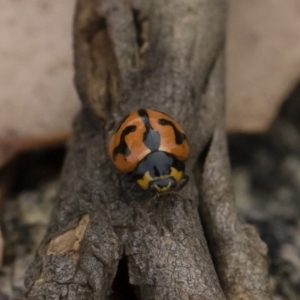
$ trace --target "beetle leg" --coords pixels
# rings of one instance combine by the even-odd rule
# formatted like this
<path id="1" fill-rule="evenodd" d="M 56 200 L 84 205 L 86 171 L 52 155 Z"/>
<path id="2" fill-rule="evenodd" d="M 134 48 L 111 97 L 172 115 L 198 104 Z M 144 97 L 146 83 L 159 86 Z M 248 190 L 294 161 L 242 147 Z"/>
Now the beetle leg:
<path id="1" fill-rule="evenodd" d="M 183 189 L 188 182 L 189 180 L 189 176 L 185 174 L 184 174 L 183 178 L 179 181 L 179 184 L 176 189 L 176 192 L 178 192 Z"/>

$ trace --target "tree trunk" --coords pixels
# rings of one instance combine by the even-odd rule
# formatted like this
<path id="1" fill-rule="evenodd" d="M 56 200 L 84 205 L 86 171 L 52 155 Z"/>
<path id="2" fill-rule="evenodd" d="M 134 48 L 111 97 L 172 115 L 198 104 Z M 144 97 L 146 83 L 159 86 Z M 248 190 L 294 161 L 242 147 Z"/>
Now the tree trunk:
<path id="1" fill-rule="evenodd" d="M 238 299 L 269 299 L 266 248 L 252 227 L 241 224 L 237 219 L 231 185 L 224 125 L 223 61 L 222 57 L 226 6 L 225 0 L 131 0 L 77 0 L 74 26 L 75 66 L 75 83 L 84 106 L 75 121 L 73 134 L 62 174 L 60 188 L 48 232 L 37 252 L 36 257 L 28 271 L 25 284 L 28 290 L 22 299 Z M 152 198 L 150 194 L 132 187 L 113 167 L 107 157 L 107 144 L 113 127 L 126 113 L 142 107 L 151 107 L 165 112 L 175 118 L 185 130 L 192 152 L 185 171 L 190 177 L 190 181 L 180 194 L 172 193 Z"/>

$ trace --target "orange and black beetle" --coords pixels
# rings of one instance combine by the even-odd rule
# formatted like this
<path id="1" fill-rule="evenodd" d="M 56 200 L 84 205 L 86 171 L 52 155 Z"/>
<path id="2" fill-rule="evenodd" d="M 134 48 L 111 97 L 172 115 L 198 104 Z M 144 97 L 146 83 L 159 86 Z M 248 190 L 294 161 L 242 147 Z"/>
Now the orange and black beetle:
<path id="1" fill-rule="evenodd" d="M 178 123 L 172 118 L 164 113 L 153 109 L 140 109 L 132 112 L 123 119 L 113 134 L 109 144 L 109 155 L 116 168 L 123 172 L 130 173 L 132 176 L 143 189 L 150 189 L 159 193 L 167 192 L 178 189 L 178 183 L 181 182 L 180 187 L 184 186 L 188 180 L 188 176 L 184 174 L 185 166 L 184 162 L 189 158 L 189 147 L 185 133 Z"/>

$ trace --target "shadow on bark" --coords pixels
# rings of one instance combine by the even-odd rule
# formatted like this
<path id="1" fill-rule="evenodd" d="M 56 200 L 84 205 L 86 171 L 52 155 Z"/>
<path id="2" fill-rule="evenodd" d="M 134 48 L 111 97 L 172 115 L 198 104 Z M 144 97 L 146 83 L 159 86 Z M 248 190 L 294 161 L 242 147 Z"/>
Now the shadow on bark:
<path id="1" fill-rule="evenodd" d="M 35 259 L 27 273 L 25 284 L 28 290 L 22 299 L 252 299 L 269 299 L 266 248 L 252 227 L 239 222 L 236 215 L 226 145 L 224 122 L 224 98 L 222 58 L 226 4 L 224 0 L 151 1 L 89 0 L 78 0 L 74 22 L 75 82 L 83 107 L 75 121 L 73 133 L 61 178 L 60 188 L 48 232 L 37 252 Z M 107 144 L 112 128 L 128 112 L 142 107 L 151 107 L 165 112 L 174 117 L 185 129 L 192 151 L 187 167 L 191 181 L 180 194 L 172 193 L 154 198 L 123 180 L 123 175 L 114 170 L 107 156 Z"/>

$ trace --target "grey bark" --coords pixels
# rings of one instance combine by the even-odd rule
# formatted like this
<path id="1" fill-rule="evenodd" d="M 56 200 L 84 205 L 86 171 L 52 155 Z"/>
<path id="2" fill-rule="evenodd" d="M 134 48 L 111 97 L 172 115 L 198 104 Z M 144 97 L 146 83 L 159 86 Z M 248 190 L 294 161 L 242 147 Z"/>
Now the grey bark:
<path id="1" fill-rule="evenodd" d="M 38 250 L 35 259 L 27 273 L 26 282 L 27 292 L 22 299 L 126 299 L 111 288 L 121 259 L 125 257 L 128 261 L 129 281 L 135 287 L 136 295 L 140 299 L 269 299 L 266 251 L 257 234 L 237 220 L 233 200 L 223 123 L 224 103 L 222 56 L 225 22 L 225 0 L 174 0 L 170 1 L 152 0 L 123 1 L 119 0 L 78 0 L 74 25 L 75 69 L 75 83 L 84 107 L 75 120 L 73 133 L 61 178 L 60 188 L 47 235 Z M 164 111 L 178 120 L 185 130 L 191 147 L 191 156 L 187 164 L 187 174 L 191 177 L 190 182 L 180 194 L 172 193 L 158 197 L 132 187 L 112 166 L 107 155 L 107 143 L 113 127 L 126 113 L 141 107 L 150 107 Z M 199 219 L 198 206 L 203 226 Z"/>

